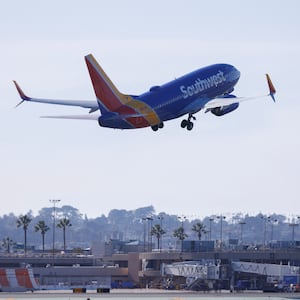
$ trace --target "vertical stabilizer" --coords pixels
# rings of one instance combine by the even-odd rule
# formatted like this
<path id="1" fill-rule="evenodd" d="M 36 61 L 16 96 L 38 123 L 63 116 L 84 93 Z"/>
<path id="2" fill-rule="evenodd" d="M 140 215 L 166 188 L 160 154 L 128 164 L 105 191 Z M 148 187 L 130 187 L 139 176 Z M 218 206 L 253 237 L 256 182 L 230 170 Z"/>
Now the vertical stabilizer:
<path id="1" fill-rule="evenodd" d="M 105 112 L 118 110 L 126 101 L 126 96 L 119 92 L 119 91 L 95 59 L 92 54 L 88 54 L 90 55 L 85 56 L 85 59 L 88 69 L 93 86 L 97 99 L 100 110 L 102 114 Z"/>

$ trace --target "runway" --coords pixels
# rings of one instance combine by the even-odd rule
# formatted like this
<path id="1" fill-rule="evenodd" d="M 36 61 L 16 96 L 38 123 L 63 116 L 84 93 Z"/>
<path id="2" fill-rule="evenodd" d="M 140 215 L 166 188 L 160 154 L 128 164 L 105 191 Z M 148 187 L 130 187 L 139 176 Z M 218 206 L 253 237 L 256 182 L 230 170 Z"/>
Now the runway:
<path id="1" fill-rule="evenodd" d="M 227 300 L 236 300 L 249 299 L 258 300 L 300 299 L 300 293 L 263 293 L 258 291 L 252 292 L 230 293 L 228 291 L 204 293 L 205 292 L 177 291 L 160 290 L 150 289 L 133 289 L 127 290 L 121 289 L 123 290 L 113 290 L 109 293 L 101 294 L 93 290 L 89 290 L 85 293 L 74 293 L 70 290 L 59 291 L 55 290 L 40 291 L 20 293 L 0 293 L 0 299 L 14 300 L 23 299 L 36 299 L 51 300 L 56 299 L 67 300 L 72 299 L 85 300 L 100 299 L 107 300 L 122 299 L 126 300 L 137 299 L 145 300 L 149 299 L 158 300 L 175 300 L 198 299 L 220 300 L 220 298 Z"/>

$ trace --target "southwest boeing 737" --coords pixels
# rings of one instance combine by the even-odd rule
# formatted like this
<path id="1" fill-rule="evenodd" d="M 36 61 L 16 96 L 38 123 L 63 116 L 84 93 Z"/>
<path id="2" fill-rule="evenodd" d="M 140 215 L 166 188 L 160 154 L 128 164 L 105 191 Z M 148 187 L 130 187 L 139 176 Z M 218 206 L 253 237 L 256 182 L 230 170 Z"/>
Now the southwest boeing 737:
<path id="1" fill-rule="evenodd" d="M 215 64 L 197 70 L 160 86 L 153 86 L 146 92 L 140 95 L 129 95 L 121 93 L 116 87 L 92 55 L 88 54 L 85 59 L 97 100 L 96 101 L 62 100 L 45 99 L 28 97 L 22 90 L 18 84 L 14 81 L 17 90 L 22 100 L 18 105 L 25 101 L 72 106 L 76 106 L 89 109 L 89 114 L 84 115 L 62 116 L 48 116 L 45 118 L 76 119 L 82 119 L 97 120 L 100 126 L 104 127 L 120 129 L 132 129 L 150 127 L 155 131 L 164 127 L 164 122 L 187 115 L 186 119 L 182 120 L 181 127 L 189 130 L 193 129 L 194 114 L 202 110 L 209 112 L 217 116 L 222 116 L 237 109 L 240 102 L 247 100 L 264 97 L 237 97 L 232 94 L 234 88 L 240 77 L 240 73 L 234 66 L 227 64 Z M 269 90 L 269 94 L 264 96 L 271 96 L 275 103 L 274 95 L 276 91 L 268 74 L 266 74 Z"/>

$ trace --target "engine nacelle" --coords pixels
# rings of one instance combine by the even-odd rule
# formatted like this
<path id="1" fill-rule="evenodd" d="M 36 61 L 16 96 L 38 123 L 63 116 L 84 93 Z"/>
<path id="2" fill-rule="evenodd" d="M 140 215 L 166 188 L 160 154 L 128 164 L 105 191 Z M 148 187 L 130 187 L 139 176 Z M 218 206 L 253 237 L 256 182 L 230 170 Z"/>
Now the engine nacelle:
<path id="1" fill-rule="evenodd" d="M 225 106 L 215 108 L 211 109 L 211 113 L 217 116 L 222 116 L 235 110 L 239 107 L 239 103 L 235 103 Z"/>
<path id="2" fill-rule="evenodd" d="M 234 103 L 232 104 L 220 107 L 218 107 L 211 109 L 211 113 L 217 116 L 222 116 L 235 110 L 239 107 L 239 103 Z M 236 96 L 231 94 L 227 94 L 229 95 L 224 95 L 223 98 L 236 98 Z"/>

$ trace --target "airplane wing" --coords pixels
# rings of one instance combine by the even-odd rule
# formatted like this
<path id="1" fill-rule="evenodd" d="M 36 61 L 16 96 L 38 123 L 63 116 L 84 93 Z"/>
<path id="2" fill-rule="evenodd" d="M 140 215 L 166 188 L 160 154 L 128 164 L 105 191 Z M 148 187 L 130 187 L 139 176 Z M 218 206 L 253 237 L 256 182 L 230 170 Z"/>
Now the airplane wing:
<path id="1" fill-rule="evenodd" d="M 262 96 L 248 97 L 219 97 L 212 100 L 211 100 L 205 104 L 204 109 L 211 110 L 209 109 L 225 106 L 230 105 L 236 103 L 241 103 L 241 102 L 253 100 L 261 98 L 267 97 L 270 95 L 260 95 Z"/>
<path id="2" fill-rule="evenodd" d="M 206 109 L 206 112 L 209 111 L 214 108 L 226 106 L 236 103 L 241 103 L 241 102 L 253 100 L 270 96 L 275 103 L 275 98 L 274 96 L 276 92 L 276 90 L 268 74 L 266 74 L 267 81 L 269 89 L 269 94 L 259 96 L 249 97 L 232 97 L 226 96 L 222 97 L 218 97 L 209 101 L 205 104 L 204 109 Z"/>
<path id="3" fill-rule="evenodd" d="M 20 87 L 16 81 L 13 81 L 20 96 L 22 100 L 20 103 L 16 105 L 16 107 L 23 103 L 24 101 L 35 102 L 50 104 L 62 105 L 69 106 L 75 106 L 90 109 L 90 113 L 95 111 L 99 109 L 97 102 L 98 101 L 94 101 L 86 100 L 87 101 L 81 100 L 65 100 L 45 99 L 28 97 L 23 91 Z"/>

